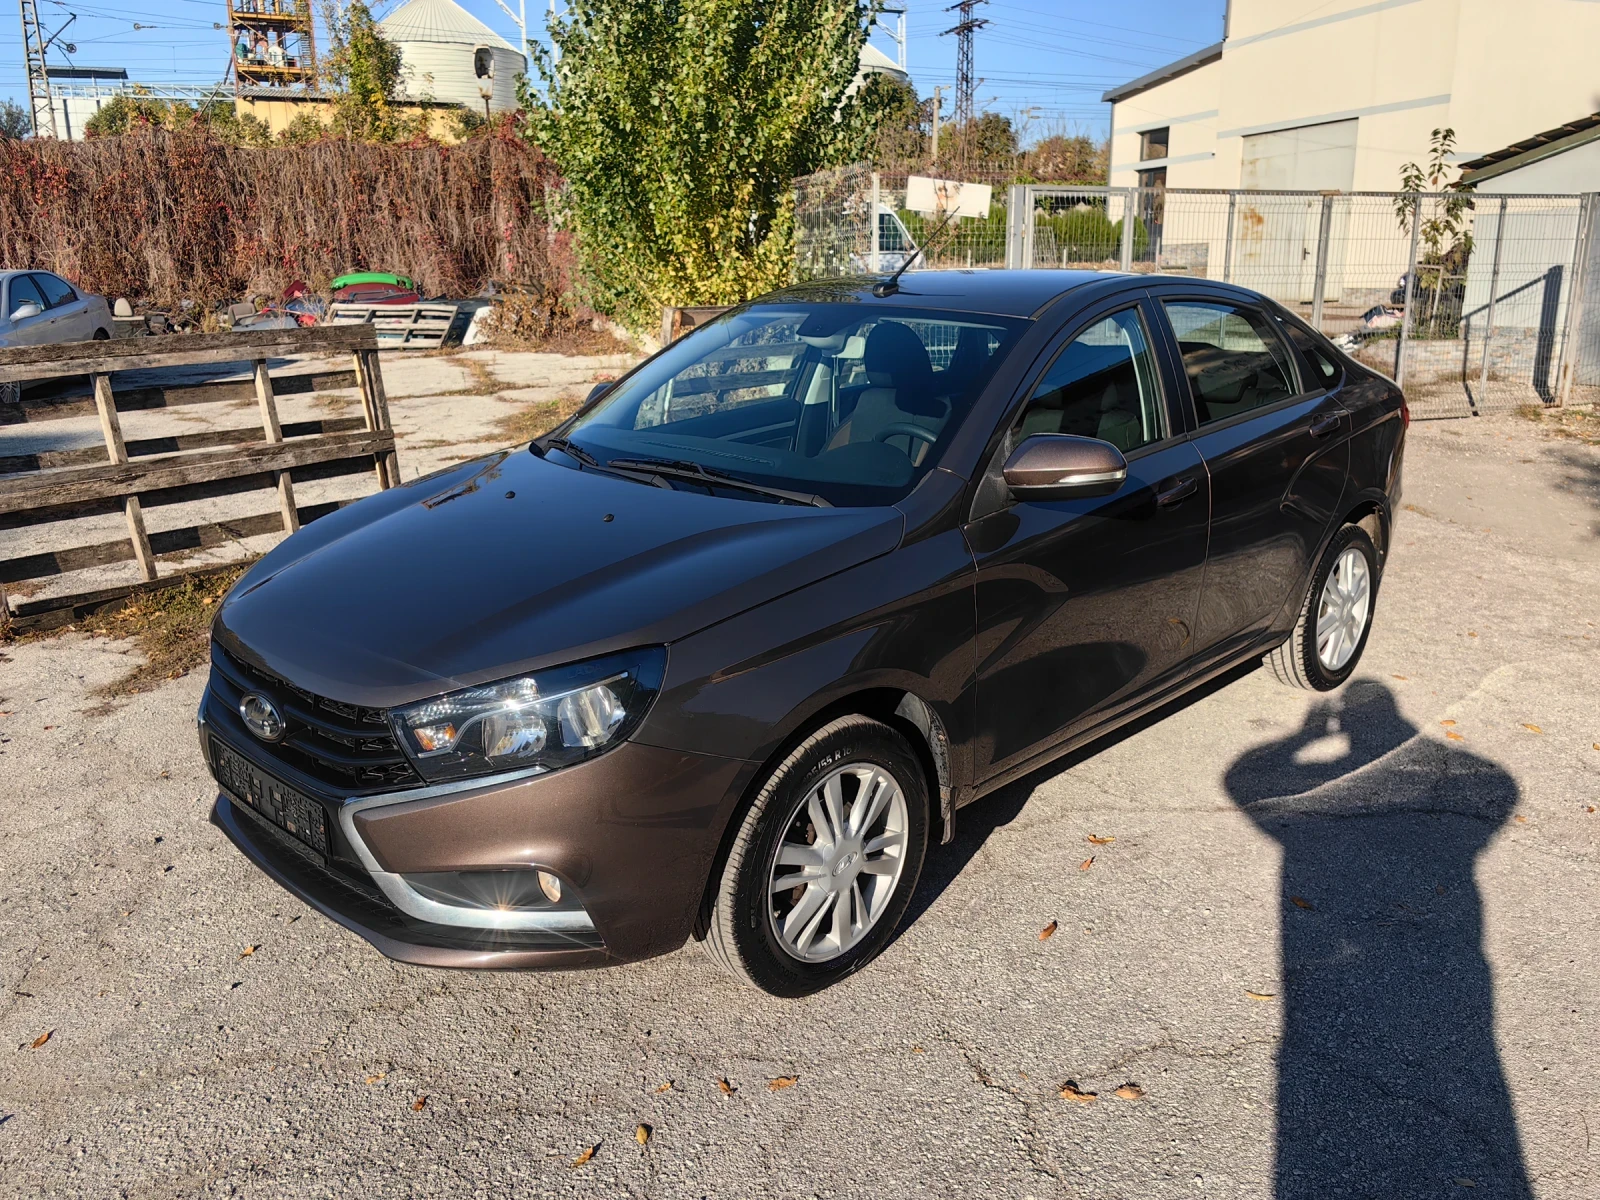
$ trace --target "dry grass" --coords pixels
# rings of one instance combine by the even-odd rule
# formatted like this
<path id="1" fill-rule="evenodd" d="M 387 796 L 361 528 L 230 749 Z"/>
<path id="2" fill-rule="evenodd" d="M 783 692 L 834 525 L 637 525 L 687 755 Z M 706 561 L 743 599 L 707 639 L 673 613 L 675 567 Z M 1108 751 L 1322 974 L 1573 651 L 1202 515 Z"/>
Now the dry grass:
<path id="1" fill-rule="evenodd" d="M 97 695 L 108 700 L 121 696 L 147 691 L 165 681 L 179 678 L 208 660 L 211 623 L 221 599 L 250 565 L 241 564 L 216 572 L 190 577 L 184 584 L 133 596 L 121 607 L 93 615 L 77 627 L 93 635 L 133 641 L 145 661 L 126 674 L 96 690 Z"/>
<path id="2" fill-rule="evenodd" d="M 496 437 L 508 445 L 522 445 L 546 433 L 577 412 L 583 403 L 583 397 L 574 393 L 568 393 L 555 400 L 528 404 L 496 420 L 494 427 Z"/>
<path id="3" fill-rule="evenodd" d="M 1548 408 L 1531 404 L 1518 407 L 1518 415 L 1537 424 L 1547 432 L 1557 437 L 1578 441 L 1591 445 L 1600 445 L 1600 412 L 1591 407 Z"/>

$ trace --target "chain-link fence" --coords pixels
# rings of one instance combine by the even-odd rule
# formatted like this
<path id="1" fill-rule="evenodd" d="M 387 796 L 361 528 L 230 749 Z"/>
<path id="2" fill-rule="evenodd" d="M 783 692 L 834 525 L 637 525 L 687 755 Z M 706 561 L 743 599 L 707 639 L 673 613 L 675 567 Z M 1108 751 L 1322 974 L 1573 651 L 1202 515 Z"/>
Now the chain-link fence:
<path id="1" fill-rule="evenodd" d="M 958 220 L 914 267 L 1087 268 L 1197 277 L 1232 282 L 1260 291 L 1295 311 L 1361 361 L 1401 381 L 1418 416 L 1460 415 L 1537 404 L 1600 402 L 1600 195 L 1498 195 L 1220 191 L 1003 184 L 996 183 L 988 218 Z M 798 181 L 797 202 L 801 278 L 893 271 L 928 233 L 934 218 L 905 209 L 905 178 L 853 167 Z"/>

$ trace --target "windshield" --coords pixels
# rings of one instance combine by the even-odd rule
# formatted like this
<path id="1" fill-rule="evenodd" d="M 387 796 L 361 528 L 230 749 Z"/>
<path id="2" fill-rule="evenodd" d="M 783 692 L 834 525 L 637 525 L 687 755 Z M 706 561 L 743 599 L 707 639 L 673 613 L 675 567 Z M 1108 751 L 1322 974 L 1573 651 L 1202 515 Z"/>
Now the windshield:
<path id="1" fill-rule="evenodd" d="M 904 497 L 936 464 L 976 398 L 1027 322 L 1003 317 L 842 304 L 790 304 L 753 307 L 723 317 L 675 343 L 561 432 L 575 451 L 566 458 L 575 465 L 587 454 L 597 466 L 614 462 L 637 471 L 643 459 L 686 467 L 657 479 L 676 487 L 784 503 L 782 494 L 725 488 L 695 477 L 694 469 L 798 495 L 815 496 L 834 506 L 888 505 Z"/>

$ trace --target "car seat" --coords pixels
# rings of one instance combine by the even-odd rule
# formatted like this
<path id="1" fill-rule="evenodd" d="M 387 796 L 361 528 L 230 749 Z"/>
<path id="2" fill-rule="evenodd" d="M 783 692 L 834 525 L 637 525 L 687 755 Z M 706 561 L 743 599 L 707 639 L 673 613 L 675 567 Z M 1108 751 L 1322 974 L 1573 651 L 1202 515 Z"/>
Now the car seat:
<path id="1" fill-rule="evenodd" d="M 937 434 L 943 429 L 950 406 L 935 394 L 935 377 L 926 346 L 908 326 L 894 321 L 878 321 L 866 338 L 863 363 L 869 386 L 862 392 L 850 418 L 841 425 L 827 445 L 830 450 L 848 444 L 873 442 L 890 425 L 909 423 L 919 425 Z M 921 460 L 928 446 L 922 439 L 904 433 L 887 437 L 888 443 L 903 448 L 914 463 Z"/>

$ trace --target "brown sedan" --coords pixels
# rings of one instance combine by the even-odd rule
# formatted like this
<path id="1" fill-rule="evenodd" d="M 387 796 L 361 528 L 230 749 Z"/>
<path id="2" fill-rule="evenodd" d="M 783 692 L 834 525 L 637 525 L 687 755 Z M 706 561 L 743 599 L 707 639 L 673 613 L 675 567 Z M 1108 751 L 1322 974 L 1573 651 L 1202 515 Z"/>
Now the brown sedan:
<path id="1" fill-rule="evenodd" d="M 898 288 L 866 281 L 784 291 L 736 309 L 606 386 L 550 437 L 386 491 L 314 522 L 257 563 L 224 602 L 215 625 L 211 681 L 199 714 L 201 746 L 221 787 L 213 818 L 244 852 L 287 888 L 396 959 L 439 967 L 557 968 L 633 961 L 699 938 L 730 972 L 778 995 L 807 994 L 865 965 L 895 934 L 932 843 L 951 839 L 960 807 L 1239 664 L 1263 657 L 1285 683 L 1328 690 L 1351 676 L 1368 633 L 1399 491 L 1406 412 L 1399 391 L 1268 300 L 1239 288 L 1186 279 L 1036 271 L 920 273 Z"/>

